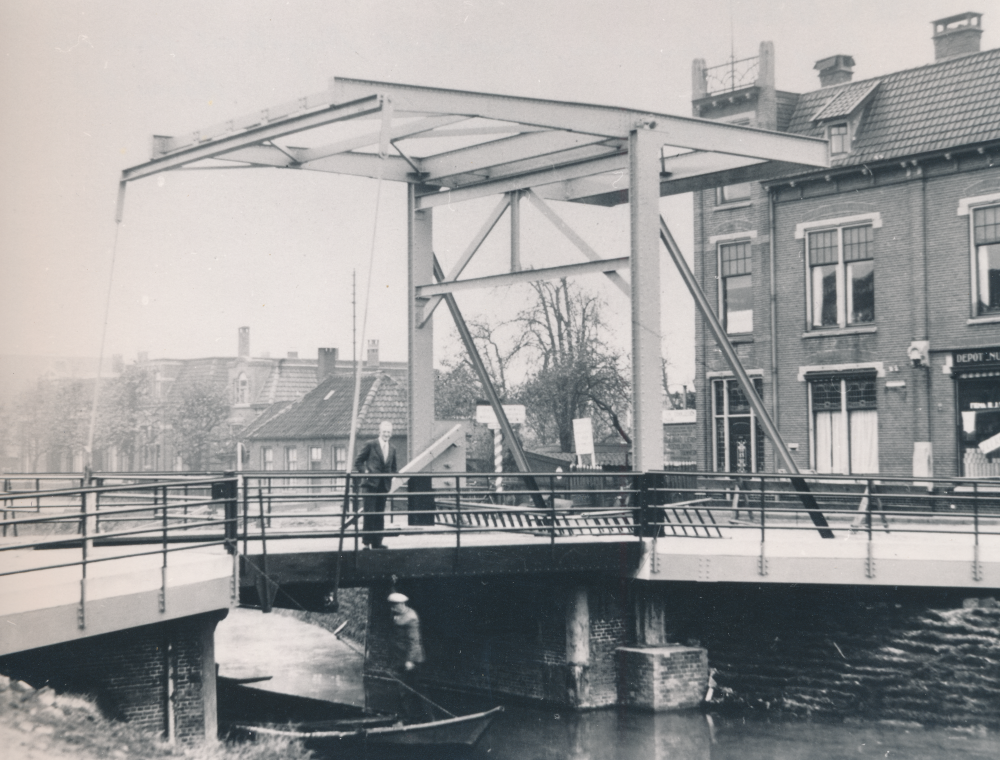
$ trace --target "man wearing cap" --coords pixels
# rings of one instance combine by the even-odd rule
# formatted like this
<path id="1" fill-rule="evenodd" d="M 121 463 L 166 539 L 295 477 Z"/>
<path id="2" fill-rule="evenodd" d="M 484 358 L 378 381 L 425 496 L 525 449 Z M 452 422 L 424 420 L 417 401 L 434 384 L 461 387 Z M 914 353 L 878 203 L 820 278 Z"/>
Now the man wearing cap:
<path id="1" fill-rule="evenodd" d="M 363 478 L 360 486 L 363 496 L 364 507 L 363 542 L 366 548 L 382 549 L 384 522 L 383 514 L 391 484 L 391 478 Z M 393 473 L 397 471 L 396 450 L 389 444 L 393 431 L 393 424 L 385 420 L 380 423 L 378 439 L 367 442 L 356 458 L 354 465 L 356 471 L 362 473 Z"/>
<path id="2" fill-rule="evenodd" d="M 432 720 L 433 716 L 422 699 L 413 692 L 419 687 L 420 666 L 425 660 L 421 639 L 419 618 L 416 612 L 407 605 L 408 597 L 395 591 L 389 595 L 387 599 L 391 606 L 393 629 L 392 641 L 394 658 L 393 663 L 398 679 L 410 689 L 400 686 L 400 700 L 403 714 L 409 719 L 419 719 Z"/>

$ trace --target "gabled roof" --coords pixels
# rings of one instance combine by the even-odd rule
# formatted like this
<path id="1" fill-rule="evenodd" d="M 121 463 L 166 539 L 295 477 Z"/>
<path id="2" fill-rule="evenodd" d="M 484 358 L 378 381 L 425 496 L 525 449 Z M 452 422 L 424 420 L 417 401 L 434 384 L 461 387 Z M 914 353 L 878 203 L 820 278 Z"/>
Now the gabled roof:
<path id="1" fill-rule="evenodd" d="M 821 121 L 849 116 L 871 95 L 881 82 L 881 78 L 860 82 L 847 84 L 846 86 L 837 88 L 837 92 L 833 96 L 813 117 L 812 121 Z"/>
<path id="2" fill-rule="evenodd" d="M 244 430 L 242 436 L 247 439 L 303 440 L 349 436 L 353 402 L 354 376 L 349 374 L 335 375 L 329 376 L 299 401 L 274 405 Z M 387 374 L 362 375 L 359 400 L 358 438 L 375 437 L 381 420 L 389 420 L 393 425 L 395 435 L 405 435 L 407 430 L 407 399 L 405 387 Z"/>
<path id="3" fill-rule="evenodd" d="M 806 136 L 823 137 L 824 124 L 816 121 L 819 112 L 835 104 L 842 95 L 844 108 L 867 86 L 874 84 L 866 113 L 862 119 L 850 153 L 833 159 L 834 166 L 856 165 L 943 150 L 1000 139 L 1000 48 L 941 61 L 920 67 L 893 73 L 871 80 L 830 87 L 800 95 L 788 128 L 789 132 Z"/>
<path id="4" fill-rule="evenodd" d="M 316 387 L 316 362 L 307 360 L 289 360 L 281 359 L 272 363 L 267 379 L 253 400 L 253 404 L 271 404 L 283 401 L 290 401 L 297 400 Z"/>
<path id="5" fill-rule="evenodd" d="M 228 369 L 232 359 L 215 357 L 187 360 L 183 362 L 175 379 L 168 390 L 167 402 L 179 399 L 184 392 L 194 387 L 213 388 L 224 394 L 228 386 Z"/>

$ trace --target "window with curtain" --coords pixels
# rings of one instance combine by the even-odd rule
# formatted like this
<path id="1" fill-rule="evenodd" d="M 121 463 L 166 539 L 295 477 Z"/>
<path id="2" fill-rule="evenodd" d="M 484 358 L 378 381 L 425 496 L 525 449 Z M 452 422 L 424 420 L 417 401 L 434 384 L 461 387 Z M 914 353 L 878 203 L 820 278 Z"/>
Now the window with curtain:
<path id="1" fill-rule="evenodd" d="M 333 455 L 334 469 L 340 471 L 347 471 L 347 448 L 344 446 L 333 446 Z"/>
<path id="2" fill-rule="evenodd" d="M 875 322 L 874 262 L 873 225 L 863 225 L 810 232 L 807 237 L 809 272 L 810 325 L 814 328 L 841 327 Z"/>
<path id="3" fill-rule="evenodd" d="M 810 382 L 810 400 L 813 429 L 813 450 L 814 469 L 820 473 L 860 474 L 878 472 L 878 423 L 875 376 L 817 378 Z"/>
<path id="4" fill-rule="evenodd" d="M 727 333 L 732 334 L 753 333 L 753 298 L 751 245 L 749 241 L 741 241 L 719 245 L 719 261 L 721 312 Z"/>

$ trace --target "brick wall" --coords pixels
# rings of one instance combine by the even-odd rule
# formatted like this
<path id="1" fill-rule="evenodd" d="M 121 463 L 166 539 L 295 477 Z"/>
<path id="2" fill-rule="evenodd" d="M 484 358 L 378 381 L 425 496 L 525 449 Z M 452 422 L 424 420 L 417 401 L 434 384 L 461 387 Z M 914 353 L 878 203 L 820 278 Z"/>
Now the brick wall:
<path id="1" fill-rule="evenodd" d="M 772 377 L 770 356 L 769 231 L 767 192 L 755 185 L 750 206 L 718 207 L 712 190 L 695 197 L 695 272 L 712 306 L 718 304 L 717 246 L 709 243 L 711 236 L 756 231 L 752 247 L 754 299 L 754 333 L 735 346 L 745 368 L 763 371 L 765 404 L 779 419 L 779 428 L 786 442 L 799 444 L 792 455 L 800 469 L 811 467 L 807 387 L 798 377 L 800 367 L 882 361 L 886 373 L 876 383 L 879 418 L 879 471 L 884 474 L 911 475 L 914 441 L 931 440 L 934 445 L 935 475 L 958 474 L 954 379 L 940 372 L 947 353 L 959 349 L 1000 345 L 1000 323 L 970 323 L 971 270 L 969 217 L 956 215 L 960 199 L 1000 192 L 1000 167 L 991 166 L 990 157 L 973 153 L 921 161 L 919 168 L 892 166 L 775 188 L 775 270 L 778 376 Z M 794 237 L 798 223 L 878 212 L 883 225 L 874 231 L 875 291 L 875 333 L 807 336 L 806 289 L 805 241 Z M 729 369 L 699 319 L 696 324 L 697 392 L 705 402 L 699 420 L 699 458 L 703 467 L 712 468 L 711 386 L 705 374 Z M 933 368 L 913 368 L 906 353 L 911 340 L 930 339 Z M 764 466 L 774 468 L 769 442 Z M 888 380 L 905 382 L 902 387 L 885 387 Z M 775 386 L 780 403 L 774 406 Z"/>
<path id="2" fill-rule="evenodd" d="M 706 651 L 700 647 L 672 646 L 637 648 L 631 647 L 619 648 L 616 653 L 617 665 L 620 676 L 618 698 L 621 705 L 656 711 L 696 707 L 702 703 L 708 686 L 708 667 Z"/>
<path id="3" fill-rule="evenodd" d="M 204 705 L 206 689 L 203 683 L 204 637 L 208 626 L 212 632 L 221 616 L 215 612 L 93 637 L 19 653 L 0 659 L 0 672 L 26 681 L 36 687 L 49 684 L 57 690 L 94 695 L 103 712 L 110 717 L 126 721 L 150 732 L 165 734 L 167 725 L 167 695 L 168 667 L 173 676 L 174 688 L 173 698 L 175 735 L 179 742 L 190 743 L 205 737 L 206 721 Z M 214 709 L 214 688 L 210 688 L 212 705 Z M 215 677 L 212 661 L 210 677 Z"/>
<path id="4" fill-rule="evenodd" d="M 1000 609 L 992 599 L 965 600 L 972 592 L 821 587 L 777 587 L 730 584 L 710 585 L 672 584 L 662 590 L 667 595 L 668 621 L 672 640 L 705 646 L 717 685 L 716 701 L 719 705 L 766 710 L 784 710 L 803 715 L 856 716 L 871 719 L 901 720 L 940 724 L 1000 726 Z"/>

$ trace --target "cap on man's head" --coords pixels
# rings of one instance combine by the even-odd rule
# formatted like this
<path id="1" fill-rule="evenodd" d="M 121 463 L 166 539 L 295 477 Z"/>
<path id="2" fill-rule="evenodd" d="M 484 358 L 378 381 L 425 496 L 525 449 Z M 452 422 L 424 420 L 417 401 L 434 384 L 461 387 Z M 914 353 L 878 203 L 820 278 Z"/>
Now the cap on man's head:
<path id="1" fill-rule="evenodd" d="M 408 597 L 403 594 L 396 592 L 390 594 L 387 598 L 388 602 L 393 604 L 398 603 L 405 603 L 409 601 Z"/>

